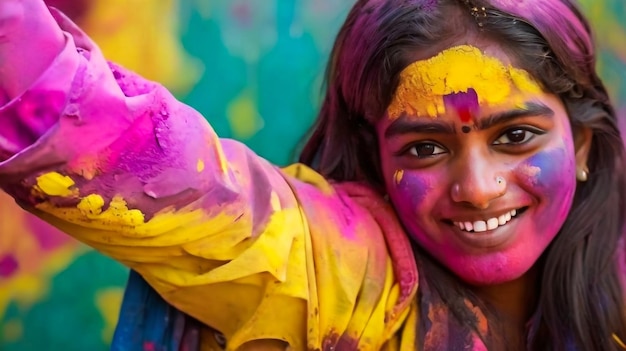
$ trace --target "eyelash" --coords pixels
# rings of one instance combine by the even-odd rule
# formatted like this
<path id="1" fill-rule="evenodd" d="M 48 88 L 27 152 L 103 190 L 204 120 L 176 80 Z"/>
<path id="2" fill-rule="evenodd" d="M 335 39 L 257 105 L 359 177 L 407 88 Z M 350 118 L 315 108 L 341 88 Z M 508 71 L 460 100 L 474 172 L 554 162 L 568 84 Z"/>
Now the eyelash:
<path id="1" fill-rule="evenodd" d="M 535 128 L 526 126 L 524 127 L 518 127 L 510 128 L 501 133 L 495 141 L 491 144 L 498 146 L 505 145 L 512 145 L 514 146 L 523 145 L 533 140 L 536 136 L 545 134 L 546 132 L 540 129 Z M 519 142 L 499 143 L 495 143 L 500 139 L 506 136 L 510 133 L 520 131 L 527 133 L 531 133 L 530 137 L 527 140 L 526 137 L 523 141 Z"/>
<path id="2" fill-rule="evenodd" d="M 504 131 L 493 141 L 492 145 L 499 147 L 505 146 L 516 147 L 526 144 L 535 138 L 536 136 L 545 134 L 546 131 L 526 126 L 524 127 L 518 127 L 510 128 Z M 411 145 L 400 153 L 407 153 L 415 157 L 422 159 L 431 158 L 448 152 L 448 150 L 440 144 L 432 141 L 423 141 Z M 527 133 L 531 133 L 530 137 L 525 135 L 524 140 L 517 142 L 496 142 L 513 132 L 520 132 Z M 420 156 L 418 151 L 415 150 L 420 147 L 429 146 L 435 147 L 433 153 L 429 155 Z M 442 150 L 440 152 L 436 149 Z"/>
<path id="3" fill-rule="evenodd" d="M 434 157 L 444 153 L 448 150 L 439 144 L 434 142 L 420 142 L 407 147 L 409 148 L 405 151 L 409 154 L 418 158 L 422 159 Z M 424 156 L 420 156 L 418 151 L 416 149 L 421 146 L 433 146 L 442 150 L 444 151 L 440 152 L 434 153 L 433 154 Z"/>

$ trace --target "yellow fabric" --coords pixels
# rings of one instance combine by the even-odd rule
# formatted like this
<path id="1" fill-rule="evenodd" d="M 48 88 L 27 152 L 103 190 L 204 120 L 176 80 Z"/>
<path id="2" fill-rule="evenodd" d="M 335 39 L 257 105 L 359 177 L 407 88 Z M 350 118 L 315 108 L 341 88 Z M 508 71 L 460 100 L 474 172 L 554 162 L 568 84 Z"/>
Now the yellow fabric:
<path id="1" fill-rule="evenodd" d="M 146 222 L 138 212 L 132 213 L 122 198 L 113 198 L 104 211 L 102 198 L 97 195 L 86 196 L 75 208 L 58 208 L 47 202 L 37 206 L 43 218 L 139 272 L 171 304 L 224 334 L 227 340 L 228 350 L 235 350 L 251 340 L 268 339 L 285 340 L 293 350 L 321 348 L 327 340 L 335 341 L 341 337 L 352 346 L 361 350 L 380 350 L 384 343 L 387 350 L 414 348 L 416 326 L 403 329 L 401 340 L 389 330 L 387 314 L 395 306 L 398 288 L 394 281 L 393 264 L 389 257 L 381 230 L 362 207 L 350 208 L 357 220 L 347 225 L 343 213 L 332 210 L 331 206 L 348 199 L 339 200 L 331 185 L 311 169 L 298 165 L 284 171 L 300 177 L 284 184 L 278 196 L 275 191 L 267 204 L 273 211 L 257 237 L 251 239 L 252 223 L 242 219 L 235 221 L 228 211 L 208 214 L 206 210 L 194 208 L 193 204 L 177 211 L 166 210 Z M 298 191 L 292 184 L 303 180 L 308 183 L 309 191 L 319 200 L 319 206 L 307 206 L 315 210 L 309 217 L 296 198 Z M 398 318 L 397 329 L 403 325 L 409 310 Z M 207 349 L 216 346 L 207 341 Z M 413 303 L 411 314 L 415 314 L 416 307 Z"/>

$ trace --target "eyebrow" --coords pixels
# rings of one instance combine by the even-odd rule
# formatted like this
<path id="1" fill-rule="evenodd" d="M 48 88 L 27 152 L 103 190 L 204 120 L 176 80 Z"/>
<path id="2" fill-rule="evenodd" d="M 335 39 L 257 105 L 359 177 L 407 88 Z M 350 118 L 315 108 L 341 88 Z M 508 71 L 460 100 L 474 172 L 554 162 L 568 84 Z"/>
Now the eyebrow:
<path id="1" fill-rule="evenodd" d="M 456 129 L 454 123 L 445 122 L 431 119 L 432 118 L 414 119 L 409 119 L 407 115 L 403 115 L 396 120 L 385 130 L 385 137 L 387 138 L 398 135 L 412 133 L 443 134 L 456 134 Z"/>
<path id="2" fill-rule="evenodd" d="M 388 138 L 398 135 L 411 133 L 442 134 L 456 134 L 457 131 L 454 123 L 447 122 L 436 120 L 430 118 L 410 119 L 408 115 L 402 115 L 391 124 L 385 131 L 385 137 Z M 519 118 L 533 116 L 543 116 L 552 118 L 554 111 L 544 104 L 535 102 L 527 102 L 524 107 L 493 114 L 487 117 L 479 119 L 476 123 L 477 130 L 484 130 L 503 123 Z"/>
<path id="3" fill-rule="evenodd" d="M 493 114 L 476 122 L 477 129 L 482 130 L 488 129 L 496 125 L 501 124 L 519 118 L 533 116 L 543 116 L 551 118 L 554 114 L 554 111 L 544 104 L 535 102 L 527 102 L 524 107 Z"/>

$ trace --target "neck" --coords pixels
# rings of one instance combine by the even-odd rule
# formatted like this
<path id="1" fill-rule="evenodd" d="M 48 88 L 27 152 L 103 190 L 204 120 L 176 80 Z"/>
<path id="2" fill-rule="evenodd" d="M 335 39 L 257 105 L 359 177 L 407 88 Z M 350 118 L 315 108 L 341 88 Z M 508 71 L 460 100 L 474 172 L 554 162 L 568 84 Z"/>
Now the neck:
<path id="1" fill-rule="evenodd" d="M 537 268 L 533 267 L 531 270 L 518 279 L 497 285 L 474 287 L 473 292 L 496 312 L 497 324 L 502 326 L 503 337 L 505 342 L 510 345 L 519 345 L 520 349 L 525 349 L 525 334 L 526 324 L 532 316 L 536 306 L 538 296 L 537 292 L 538 280 Z"/>

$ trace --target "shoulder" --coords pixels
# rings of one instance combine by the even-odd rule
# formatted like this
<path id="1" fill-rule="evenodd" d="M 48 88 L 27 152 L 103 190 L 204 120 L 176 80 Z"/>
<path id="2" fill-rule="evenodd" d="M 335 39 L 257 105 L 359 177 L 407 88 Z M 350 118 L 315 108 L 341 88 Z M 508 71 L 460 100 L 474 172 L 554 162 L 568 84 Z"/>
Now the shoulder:
<path id="1" fill-rule="evenodd" d="M 391 209 L 380 194 L 376 193 L 373 189 L 364 183 L 346 182 L 338 183 L 330 181 L 314 170 L 303 164 L 295 164 L 281 169 L 291 187 L 298 202 L 309 222 L 318 227 L 328 225 L 335 227 L 342 235 L 348 235 L 354 231 L 364 231 L 364 234 L 371 237 L 380 236 L 381 232 L 386 230 L 386 226 L 397 227 L 397 221 L 393 220 L 388 223 L 379 223 L 374 213 L 381 210 L 391 214 Z"/>
<path id="2" fill-rule="evenodd" d="M 405 310 L 414 298 L 418 287 L 418 271 L 412 245 L 409 237 L 400 222 L 393 208 L 383 195 L 364 182 L 330 182 L 309 167 L 301 164 L 296 164 L 283 169 L 283 172 L 292 178 L 293 187 L 311 228 L 312 241 L 319 244 L 330 245 L 337 248 L 343 245 L 353 251 L 369 251 L 369 258 L 376 257 L 389 259 L 393 267 L 394 279 L 400 290 L 400 295 L 396 303 L 397 310 Z"/>

